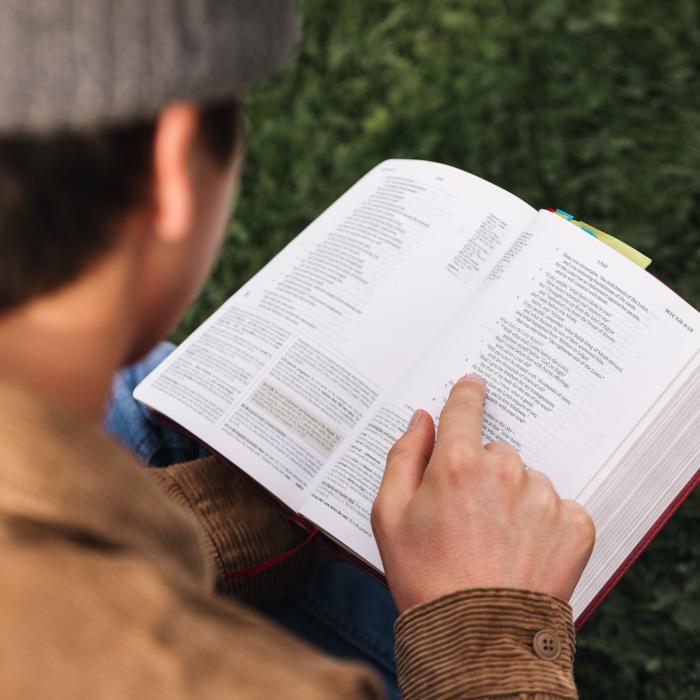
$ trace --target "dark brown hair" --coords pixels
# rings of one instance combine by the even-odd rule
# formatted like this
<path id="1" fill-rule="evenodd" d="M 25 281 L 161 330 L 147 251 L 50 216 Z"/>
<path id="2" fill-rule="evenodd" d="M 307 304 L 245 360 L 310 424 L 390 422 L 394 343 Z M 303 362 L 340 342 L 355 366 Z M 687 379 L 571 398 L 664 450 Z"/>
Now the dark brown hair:
<path id="1" fill-rule="evenodd" d="M 40 138 L 0 137 L 0 313 L 16 307 L 39 295 L 47 293 L 71 281 L 114 243 L 119 217 L 147 196 L 156 119 L 144 123 L 80 134 L 69 134 Z M 200 114 L 199 137 L 211 156 L 223 167 L 233 155 L 242 117 L 238 102 L 231 101 L 203 107 Z"/>

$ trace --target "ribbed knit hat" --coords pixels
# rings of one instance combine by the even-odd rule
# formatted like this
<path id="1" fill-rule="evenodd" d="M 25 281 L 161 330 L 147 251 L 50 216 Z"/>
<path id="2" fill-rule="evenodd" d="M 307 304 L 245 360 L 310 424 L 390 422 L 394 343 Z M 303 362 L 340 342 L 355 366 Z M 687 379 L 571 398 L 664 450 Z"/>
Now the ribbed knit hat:
<path id="1" fill-rule="evenodd" d="M 0 0 L 0 134 L 45 134 L 62 130 L 81 130 L 129 122 L 155 115 L 166 103 L 179 100 L 210 101 L 243 93 L 254 81 L 284 65 L 299 35 L 295 0 Z"/>

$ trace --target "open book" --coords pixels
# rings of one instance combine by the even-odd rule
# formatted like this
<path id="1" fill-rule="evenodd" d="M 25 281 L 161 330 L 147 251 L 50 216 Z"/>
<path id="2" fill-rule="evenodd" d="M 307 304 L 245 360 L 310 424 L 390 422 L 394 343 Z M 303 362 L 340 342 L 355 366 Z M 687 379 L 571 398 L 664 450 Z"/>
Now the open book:
<path id="1" fill-rule="evenodd" d="M 467 371 L 483 376 L 488 385 L 483 441 L 505 441 L 519 450 L 526 464 L 547 473 L 562 497 L 576 499 L 591 513 L 598 530 L 594 552 L 571 601 L 580 625 L 700 478 L 700 314 L 640 267 L 556 214 L 536 210 L 507 191 L 452 167 L 424 161 L 388 160 L 371 170 L 222 306 L 137 388 L 134 397 L 179 425 L 256 480 L 307 524 L 312 524 L 381 574 L 382 565 L 370 525 L 370 509 L 382 477 L 387 451 L 404 430 L 414 408 L 426 408 L 437 418 L 452 384 Z"/>

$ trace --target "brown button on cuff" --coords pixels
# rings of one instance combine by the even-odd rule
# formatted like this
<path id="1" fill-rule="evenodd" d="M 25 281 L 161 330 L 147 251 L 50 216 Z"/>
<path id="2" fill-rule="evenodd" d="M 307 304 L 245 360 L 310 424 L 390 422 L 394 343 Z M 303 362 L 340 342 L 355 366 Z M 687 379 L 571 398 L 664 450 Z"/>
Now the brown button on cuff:
<path id="1" fill-rule="evenodd" d="M 556 633 L 548 629 L 543 629 L 536 633 L 533 638 L 533 649 L 538 657 L 545 660 L 554 660 L 558 658 L 561 652 L 561 643 Z"/>

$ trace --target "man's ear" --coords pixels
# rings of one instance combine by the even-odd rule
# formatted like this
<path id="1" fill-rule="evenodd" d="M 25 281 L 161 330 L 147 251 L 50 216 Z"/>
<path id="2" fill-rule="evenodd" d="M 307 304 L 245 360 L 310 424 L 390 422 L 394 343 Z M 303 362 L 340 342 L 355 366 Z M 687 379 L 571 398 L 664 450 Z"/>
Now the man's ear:
<path id="1" fill-rule="evenodd" d="M 192 157 L 197 137 L 199 113 L 196 106 L 186 103 L 176 103 L 165 108 L 159 115 L 154 136 L 153 151 L 152 191 L 153 213 L 153 233 L 163 242 L 178 242 L 187 236 L 193 225 L 195 198 L 192 165 Z"/>

